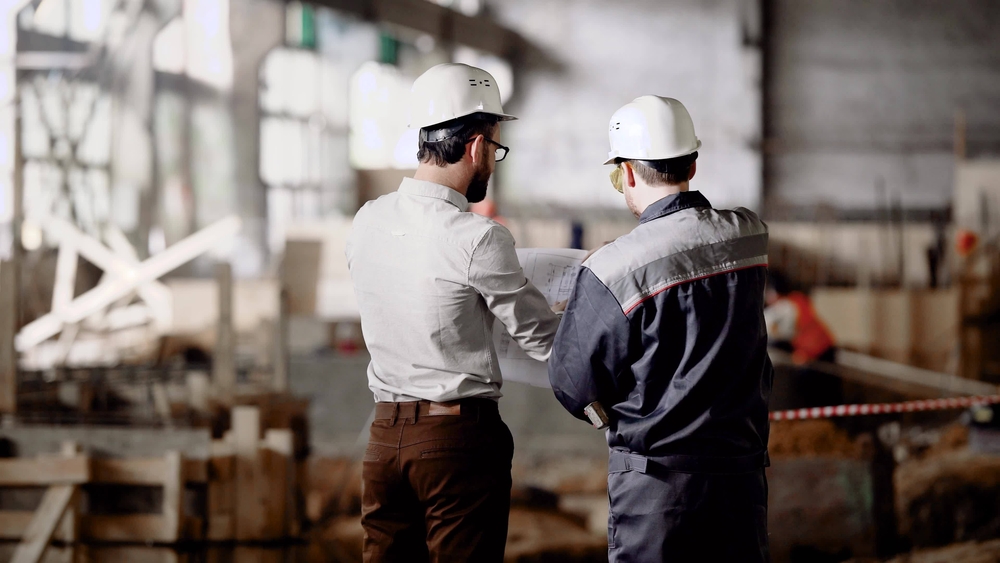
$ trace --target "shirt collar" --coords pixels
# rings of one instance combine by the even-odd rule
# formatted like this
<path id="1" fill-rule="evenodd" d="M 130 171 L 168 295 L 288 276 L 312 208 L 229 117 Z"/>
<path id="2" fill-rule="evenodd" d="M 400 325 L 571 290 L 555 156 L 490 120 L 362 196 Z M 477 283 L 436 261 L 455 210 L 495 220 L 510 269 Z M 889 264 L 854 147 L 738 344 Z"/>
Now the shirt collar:
<path id="1" fill-rule="evenodd" d="M 686 191 L 671 195 L 661 199 L 649 205 L 645 211 L 640 215 L 640 224 L 672 214 L 685 209 L 700 207 L 711 207 L 710 202 L 698 191 Z"/>
<path id="2" fill-rule="evenodd" d="M 446 201 L 457 207 L 460 211 L 464 212 L 468 210 L 469 203 L 466 197 L 457 191 L 449 187 L 431 182 L 416 180 L 407 176 L 403 180 L 398 191 L 405 194 L 422 197 L 427 197 L 439 199 Z"/>

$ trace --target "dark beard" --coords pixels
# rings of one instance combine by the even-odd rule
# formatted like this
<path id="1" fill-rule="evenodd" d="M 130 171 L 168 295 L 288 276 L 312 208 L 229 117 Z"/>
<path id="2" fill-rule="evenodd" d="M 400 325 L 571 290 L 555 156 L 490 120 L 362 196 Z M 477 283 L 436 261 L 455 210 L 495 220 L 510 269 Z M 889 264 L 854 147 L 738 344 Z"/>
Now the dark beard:
<path id="1" fill-rule="evenodd" d="M 466 194 L 467 201 L 470 203 L 477 203 L 483 201 L 486 197 L 490 174 L 488 170 L 484 167 L 476 172 L 469 184 Z"/>

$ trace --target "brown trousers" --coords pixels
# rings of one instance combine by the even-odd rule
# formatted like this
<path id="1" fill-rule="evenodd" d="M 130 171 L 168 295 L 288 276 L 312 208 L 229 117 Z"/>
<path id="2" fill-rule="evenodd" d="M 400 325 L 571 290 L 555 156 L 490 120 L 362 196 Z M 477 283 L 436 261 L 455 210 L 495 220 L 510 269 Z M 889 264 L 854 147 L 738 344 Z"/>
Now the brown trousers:
<path id="1" fill-rule="evenodd" d="M 454 414 L 440 414 L 441 409 L 430 403 L 378 403 L 363 464 L 362 524 L 364 528 L 364 563 L 406 562 L 413 563 L 502 562 L 507 536 L 511 488 L 512 435 L 500 417 L 496 402 L 488 400 L 464 400 Z"/>

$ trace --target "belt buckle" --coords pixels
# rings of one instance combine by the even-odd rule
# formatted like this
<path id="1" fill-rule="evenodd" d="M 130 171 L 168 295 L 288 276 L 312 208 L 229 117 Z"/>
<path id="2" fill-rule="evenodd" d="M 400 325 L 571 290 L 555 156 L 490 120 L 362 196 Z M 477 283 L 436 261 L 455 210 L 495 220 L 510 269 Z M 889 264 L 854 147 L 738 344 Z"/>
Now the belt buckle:
<path id="1" fill-rule="evenodd" d="M 462 411 L 460 403 L 441 403 L 431 402 L 428 407 L 428 415 L 431 416 L 456 415 L 460 415 Z"/>

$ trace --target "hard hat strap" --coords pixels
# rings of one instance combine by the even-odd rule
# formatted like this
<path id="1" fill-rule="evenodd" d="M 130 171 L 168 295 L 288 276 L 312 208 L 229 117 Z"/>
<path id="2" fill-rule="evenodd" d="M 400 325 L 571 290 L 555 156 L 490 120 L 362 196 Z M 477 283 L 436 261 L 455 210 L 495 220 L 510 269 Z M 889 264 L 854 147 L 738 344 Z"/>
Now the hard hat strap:
<path id="1" fill-rule="evenodd" d="M 431 129 L 421 129 L 420 134 L 423 142 L 438 142 L 447 140 L 458 136 L 466 127 L 465 123 L 461 123 L 456 125 Z"/>

